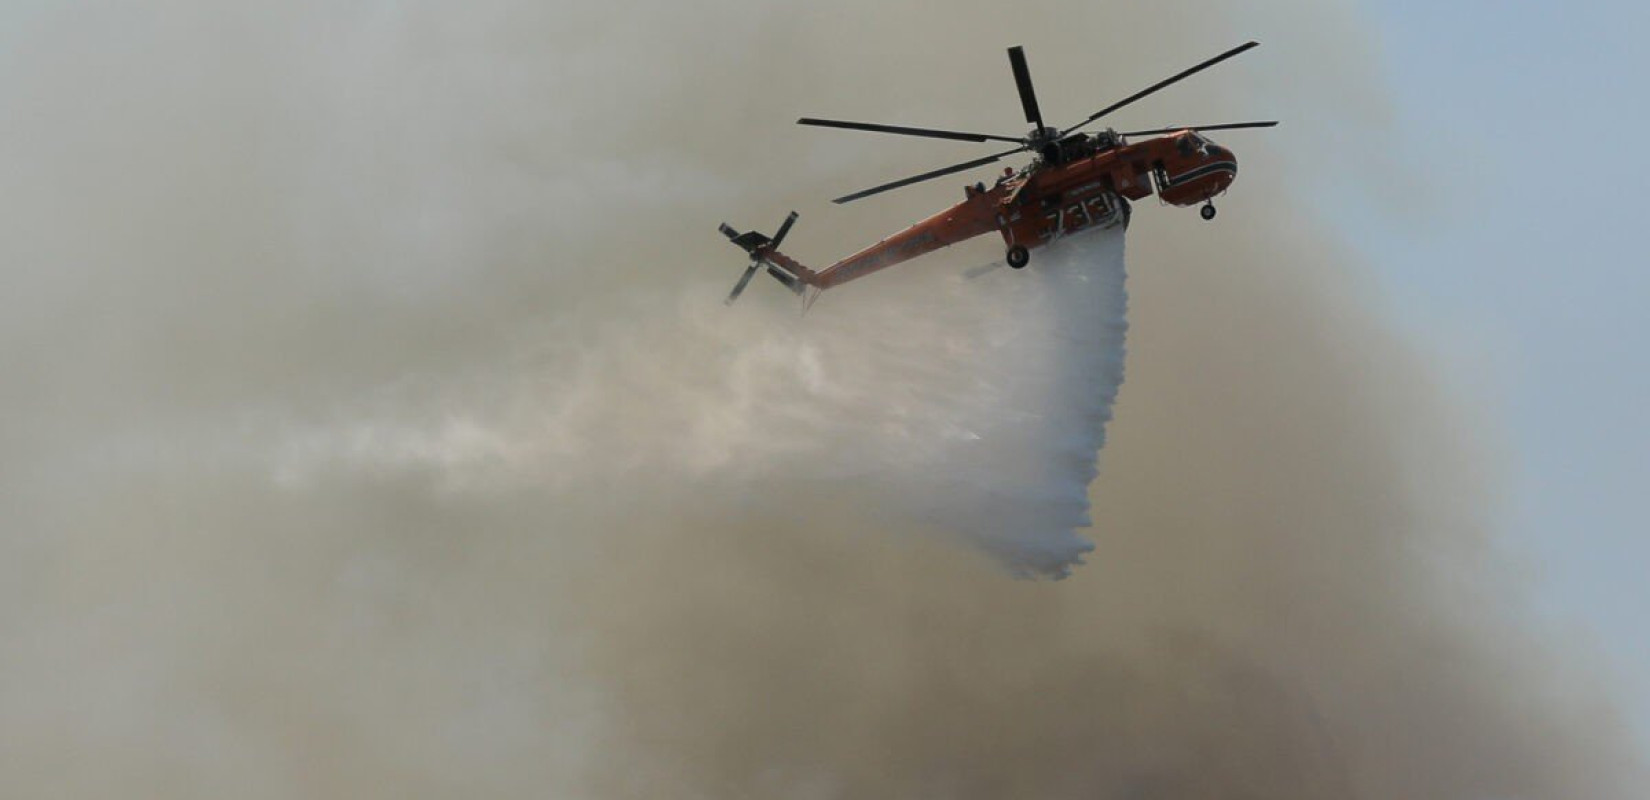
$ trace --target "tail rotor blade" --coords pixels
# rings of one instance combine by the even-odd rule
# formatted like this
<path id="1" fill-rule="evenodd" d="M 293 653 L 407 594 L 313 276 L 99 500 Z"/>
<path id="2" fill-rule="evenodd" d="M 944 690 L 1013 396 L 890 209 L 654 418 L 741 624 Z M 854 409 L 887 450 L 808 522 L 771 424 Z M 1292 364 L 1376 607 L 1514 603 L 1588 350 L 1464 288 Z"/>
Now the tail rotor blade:
<path id="1" fill-rule="evenodd" d="M 1027 123 L 1033 123 L 1040 131 L 1044 126 L 1043 121 L 1035 94 L 1022 46 L 1008 47 L 1008 54 Z"/>
<path id="2" fill-rule="evenodd" d="M 725 301 L 725 305 L 732 305 L 739 297 L 748 285 L 758 270 L 761 266 L 761 261 L 758 259 L 753 259 L 751 263 L 734 287 Z"/>
<path id="3" fill-rule="evenodd" d="M 798 217 L 798 213 L 793 210 L 789 214 L 776 233 L 772 240 L 771 247 L 777 249 Z"/>

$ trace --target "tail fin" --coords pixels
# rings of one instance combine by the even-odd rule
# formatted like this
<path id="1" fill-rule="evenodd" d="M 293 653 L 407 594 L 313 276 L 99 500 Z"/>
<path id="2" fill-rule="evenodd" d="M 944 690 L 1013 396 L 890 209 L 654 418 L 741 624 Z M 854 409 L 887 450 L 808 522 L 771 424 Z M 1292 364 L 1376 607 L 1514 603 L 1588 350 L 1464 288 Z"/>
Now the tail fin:
<path id="1" fill-rule="evenodd" d="M 739 232 L 723 222 L 719 227 L 720 232 L 734 244 L 747 252 L 751 257 L 750 263 L 736 284 L 725 302 L 730 305 L 741 295 L 757 271 L 765 267 L 767 273 L 796 294 L 802 295 L 813 273 L 777 251 L 779 246 L 798 217 L 797 212 L 791 211 L 772 239 L 755 231 Z"/>

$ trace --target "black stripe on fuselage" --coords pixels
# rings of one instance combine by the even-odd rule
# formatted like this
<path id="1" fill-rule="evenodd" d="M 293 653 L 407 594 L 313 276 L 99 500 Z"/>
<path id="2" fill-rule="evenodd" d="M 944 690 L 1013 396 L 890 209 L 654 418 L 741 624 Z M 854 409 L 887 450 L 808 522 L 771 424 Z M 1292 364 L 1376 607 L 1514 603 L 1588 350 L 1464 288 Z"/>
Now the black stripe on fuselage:
<path id="1" fill-rule="evenodd" d="M 1172 188 L 1214 173 L 1224 171 L 1235 176 L 1237 169 L 1236 161 L 1219 161 L 1207 164 L 1170 178 L 1165 187 Z"/>

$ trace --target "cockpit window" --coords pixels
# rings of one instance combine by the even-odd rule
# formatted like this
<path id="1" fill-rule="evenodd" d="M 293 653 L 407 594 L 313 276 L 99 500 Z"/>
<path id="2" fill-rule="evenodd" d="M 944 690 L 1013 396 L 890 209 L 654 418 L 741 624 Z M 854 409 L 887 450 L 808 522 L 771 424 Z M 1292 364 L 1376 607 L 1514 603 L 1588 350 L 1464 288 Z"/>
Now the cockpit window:
<path id="1" fill-rule="evenodd" d="M 1178 142 L 1178 149 L 1187 156 L 1194 154 L 1207 155 L 1210 144 L 1209 140 L 1194 131 L 1188 131 Z"/>

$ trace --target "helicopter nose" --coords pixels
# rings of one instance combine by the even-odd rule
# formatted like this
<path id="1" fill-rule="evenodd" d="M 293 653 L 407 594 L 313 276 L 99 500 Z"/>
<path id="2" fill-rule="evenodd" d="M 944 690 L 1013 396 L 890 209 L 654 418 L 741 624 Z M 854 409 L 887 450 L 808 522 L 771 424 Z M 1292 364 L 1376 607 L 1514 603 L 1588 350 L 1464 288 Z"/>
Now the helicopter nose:
<path id="1" fill-rule="evenodd" d="M 1208 165 L 1204 168 L 1216 171 L 1213 176 L 1217 181 L 1221 190 L 1230 185 L 1236 177 L 1237 169 L 1237 162 L 1234 154 L 1230 149 L 1217 145 L 1211 144 L 1207 149 L 1207 154 L 1203 163 Z"/>
<path id="2" fill-rule="evenodd" d="M 1217 178 L 1222 191 L 1234 181 L 1237 173 L 1237 165 L 1235 154 L 1229 149 L 1216 145 L 1209 148 L 1209 161 L 1212 165 L 1218 165 L 1219 172 Z"/>

